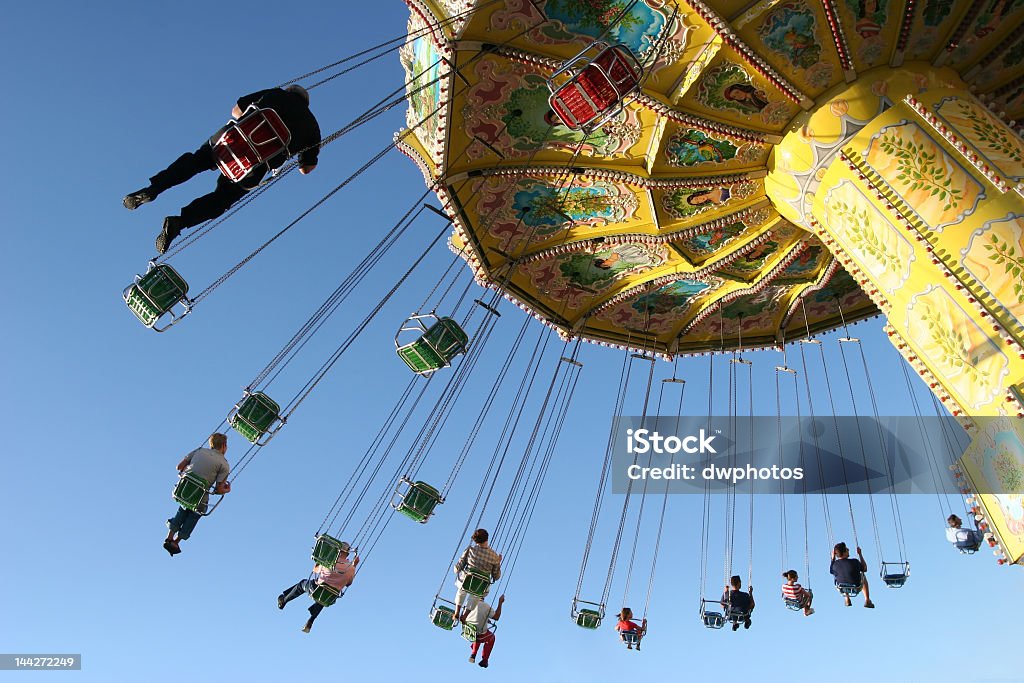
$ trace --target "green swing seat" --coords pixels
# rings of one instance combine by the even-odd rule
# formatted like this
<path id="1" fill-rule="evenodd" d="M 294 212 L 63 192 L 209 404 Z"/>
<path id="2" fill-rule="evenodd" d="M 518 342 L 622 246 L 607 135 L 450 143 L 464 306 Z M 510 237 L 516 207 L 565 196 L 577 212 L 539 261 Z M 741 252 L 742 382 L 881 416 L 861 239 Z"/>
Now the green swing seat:
<path id="1" fill-rule="evenodd" d="M 591 609 L 580 609 L 577 613 L 575 619 L 575 623 L 582 628 L 591 629 L 598 629 L 602 622 L 602 616 L 599 611 Z"/>
<path id="2" fill-rule="evenodd" d="M 462 626 L 462 637 L 469 642 L 472 643 L 476 642 L 477 638 L 477 629 L 476 624 L 467 620 Z"/>
<path id="3" fill-rule="evenodd" d="M 317 603 L 325 607 L 328 607 L 334 604 L 340 596 L 340 592 L 328 585 L 323 583 L 318 583 L 313 586 L 309 593 L 310 597 Z"/>
<path id="4" fill-rule="evenodd" d="M 312 560 L 317 564 L 323 567 L 332 568 L 334 567 L 343 549 L 343 542 L 327 534 L 320 534 L 317 538 L 312 553 Z"/>
<path id="5" fill-rule="evenodd" d="M 168 264 L 151 265 L 145 275 L 136 276 L 136 282 L 124 290 L 123 298 L 130 310 L 145 326 L 161 333 L 177 322 L 189 312 L 192 303 L 187 299 L 188 283 Z M 171 314 L 171 321 L 163 327 L 157 327 L 156 323 L 166 314 Z M 179 303 L 183 305 L 183 312 L 173 313 L 174 307 Z"/>
<path id="6" fill-rule="evenodd" d="M 491 585 L 490 574 L 484 570 L 472 568 L 466 569 L 466 575 L 462 582 L 462 588 L 466 593 L 482 599 L 487 593 Z"/>
<path id="7" fill-rule="evenodd" d="M 413 330 L 424 332 L 417 340 L 404 345 L 399 343 L 396 336 L 397 355 L 416 373 L 427 377 L 440 368 L 449 367 L 455 357 L 466 352 L 469 339 L 467 335 L 454 319 L 447 317 L 439 318 L 431 316 L 415 316 L 406 323 L 412 322 L 415 326 L 403 326 L 399 333 Z M 423 324 L 422 319 L 429 317 L 437 320 L 428 328 Z"/>
<path id="8" fill-rule="evenodd" d="M 433 608 L 430 617 L 433 624 L 445 630 L 449 631 L 453 630 L 455 623 L 454 609 L 446 605 L 441 605 Z"/>
<path id="9" fill-rule="evenodd" d="M 425 524 L 432 515 L 437 505 L 442 502 L 442 497 L 439 491 L 423 481 L 412 482 L 403 478 L 402 482 L 408 485 L 408 489 L 402 494 L 398 503 L 394 506 L 397 511 L 417 522 Z"/>
<path id="10" fill-rule="evenodd" d="M 210 487 L 210 483 L 192 472 L 188 472 L 180 477 L 172 493 L 174 500 L 183 508 L 187 510 L 196 511 L 201 507 L 204 499 Z"/>
<path id="11" fill-rule="evenodd" d="M 275 423 L 283 423 L 280 414 L 280 406 L 263 392 L 247 392 L 243 398 L 234 408 L 228 417 L 229 425 L 250 442 L 264 446 L 278 429 L 271 430 Z M 261 442 L 264 436 L 268 437 Z"/>

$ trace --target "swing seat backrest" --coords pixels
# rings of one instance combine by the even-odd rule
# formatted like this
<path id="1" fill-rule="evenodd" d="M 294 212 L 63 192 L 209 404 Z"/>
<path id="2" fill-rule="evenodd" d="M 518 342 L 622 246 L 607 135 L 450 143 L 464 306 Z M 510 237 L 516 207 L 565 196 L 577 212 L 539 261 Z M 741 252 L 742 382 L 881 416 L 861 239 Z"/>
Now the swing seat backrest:
<path id="1" fill-rule="evenodd" d="M 580 609 L 575 617 L 575 623 L 582 628 L 591 629 L 596 629 L 602 624 L 602 616 L 599 611 L 591 609 Z"/>
<path id="2" fill-rule="evenodd" d="M 750 610 L 744 610 L 729 608 L 727 611 L 727 617 L 730 622 L 741 622 L 748 618 L 750 614 Z"/>
<path id="3" fill-rule="evenodd" d="M 182 508 L 196 512 L 200 507 L 210 487 L 210 483 L 201 477 L 192 472 L 188 472 L 180 477 L 172 493 L 173 498 Z"/>
<path id="4" fill-rule="evenodd" d="M 642 70 L 630 50 L 623 45 L 607 46 L 590 60 L 577 56 L 559 71 L 576 72 L 565 83 L 552 89 L 549 105 L 561 121 L 568 127 L 575 130 L 583 129 L 594 124 L 613 111 L 622 100 L 637 87 L 642 76 Z M 557 73 L 552 79 L 557 80 Z"/>
<path id="5" fill-rule="evenodd" d="M 634 631 L 620 631 L 624 644 L 631 645 L 636 645 L 639 641 L 639 636 L 638 632 Z"/>
<path id="6" fill-rule="evenodd" d="M 179 303 L 185 302 L 189 284 L 168 264 L 161 264 L 151 267 L 145 275 L 138 277 L 136 282 L 125 290 L 123 297 L 130 310 L 145 326 L 156 329 L 155 325 L 160 318 L 171 311 Z M 156 331 L 163 331 L 165 327 Z"/>
<path id="7" fill-rule="evenodd" d="M 229 424 L 245 438 L 252 443 L 258 443 L 280 419 L 280 406 L 263 392 L 253 392 L 246 395 L 233 412 L 229 419 Z"/>
<path id="8" fill-rule="evenodd" d="M 980 542 L 968 541 L 958 541 L 955 546 L 961 554 L 973 554 L 979 550 L 980 546 Z"/>
<path id="9" fill-rule="evenodd" d="M 836 583 L 837 590 L 846 597 L 854 597 L 859 595 L 862 589 L 862 585 L 860 584 Z"/>
<path id="10" fill-rule="evenodd" d="M 321 566 L 330 568 L 335 566 L 340 555 L 343 542 L 327 534 L 320 534 L 317 538 L 313 549 L 311 559 L 317 564 Z"/>
<path id="11" fill-rule="evenodd" d="M 803 609 L 803 605 L 799 599 L 791 598 L 784 598 L 784 602 L 787 609 L 795 611 L 799 611 Z"/>
<path id="12" fill-rule="evenodd" d="M 253 105 L 236 121 L 231 122 L 219 131 L 210 141 L 218 168 L 228 179 L 237 182 L 245 178 L 258 166 L 282 154 L 287 154 L 291 136 L 290 132 L 275 110 L 266 108 L 261 109 Z"/>
<path id="13" fill-rule="evenodd" d="M 396 509 L 400 513 L 419 523 L 426 523 L 436 507 L 441 501 L 441 496 L 439 491 L 425 482 L 417 481 L 409 486 L 408 490 L 404 493 Z"/>
<path id="14" fill-rule="evenodd" d="M 466 575 L 462 582 L 462 587 L 465 592 L 476 597 L 482 598 L 486 595 L 490 587 L 491 582 L 489 573 L 483 570 L 472 568 L 466 570 Z"/>

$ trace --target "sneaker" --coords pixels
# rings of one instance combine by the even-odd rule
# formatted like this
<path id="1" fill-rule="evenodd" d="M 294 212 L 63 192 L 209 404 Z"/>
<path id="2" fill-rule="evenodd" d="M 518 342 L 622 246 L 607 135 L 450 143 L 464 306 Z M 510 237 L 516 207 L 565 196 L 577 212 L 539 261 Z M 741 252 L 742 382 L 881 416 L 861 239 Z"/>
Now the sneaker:
<path id="1" fill-rule="evenodd" d="M 483 659 L 479 662 L 479 666 L 483 668 L 487 668 L 488 666 L 488 661 L 487 659 Z"/>
<path id="2" fill-rule="evenodd" d="M 749 629 L 751 625 L 751 620 L 752 619 L 748 618 L 744 620 L 744 629 Z"/>
<path id="3" fill-rule="evenodd" d="M 869 608 L 871 609 L 875 608 L 875 605 L 872 603 L 874 602 L 866 602 L 864 605 L 865 608 Z"/>
<path id="4" fill-rule="evenodd" d="M 181 218 L 176 216 L 169 216 L 164 219 L 162 230 L 156 239 L 155 246 L 159 254 L 165 254 L 173 240 L 177 238 L 182 231 Z"/>
<path id="5" fill-rule="evenodd" d="M 173 541 L 164 541 L 163 547 L 172 557 L 177 554 L 181 553 L 180 547 Z"/>
<path id="6" fill-rule="evenodd" d="M 471 663 L 475 663 L 476 661 L 476 656 L 474 655 L 470 655 L 468 660 L 470 664 Z"/>
<path id="7" fill-rule="evenodd" d="M 733 631 L 737 631 L 738 630 L 740 625 L 739 622 L 734 622 L 732 625 L 732 629 Z"/>
<path id="8" fill-rule="evenodd" d="M 641 647 L 640 648 L 640 643 L 638 642 L 636 647 L 636 651 L 640 651 Z"/>
<path id="9" fill-rule="evenodd" d="M 631 644 L 627 644 L 627 648 L 628 650 L 632 650 L 633 648 Z"/>
<path id="10" fill-rule="evenodd" d="M 286 602 L 285 600 L 285 596 L 283 594 L 277 597 L 277 605 L 279 610 L 283 610 L 285 606 Z"/>
<path id="11" fill-rule="evenodd" d="M 312 627 L 312 620 L 308 620 L 305 624 L 301 630 L 305 633 L 309 633 Z"/>
<path id="12" fill-rule="evenodd" d="M 815 610 L 813 608 L 809 608 L 805 611 L 804 616 L 809 616 L 813 614 L 814 614 Z"/>
<path id="13" fill-rule="evenodd" d="M 128 195 L 123 198 L 123 205 L 130 210 L 134 210 L 143 204 L 151 202 L 156 198 L 157 194 L 150 185 Z"/>

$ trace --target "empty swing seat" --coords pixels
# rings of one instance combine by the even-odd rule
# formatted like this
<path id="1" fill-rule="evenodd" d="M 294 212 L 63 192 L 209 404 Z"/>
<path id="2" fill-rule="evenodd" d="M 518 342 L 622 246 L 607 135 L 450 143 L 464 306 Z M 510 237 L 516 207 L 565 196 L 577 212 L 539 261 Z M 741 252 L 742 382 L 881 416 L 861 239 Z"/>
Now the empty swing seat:
<path id="1" fill-rule="evenodd" d="M 317 536 L 312 553 L 312 560 L 322 567 L 333 568 L 337 562 L 339 556 L 343 549 L 343 542 L 327 534 L 321 534 Z"/>
<path id="2" fill-rule="evenodd" d="M 202 506 L 204 498 L 208 492 L 210 485 L 208 481 L 192 472 L 187 472 L 180 477 L 172 492 L 173 499 L 183 508 L 192 511 L 196 511 Z"/>
<path id="3" fill-rule="evenodd" d="M 423 334 L 415 341 L 402 345 L 396 340 L 397 354 L 415 373 L 426 376 L 441 368 L 450 366 L 455 357 L 466 352 L 469 338 L 456 321 L 449 317 L 439 318 L 432 316 L 415 316 L 407 322 L 413 322 L 417 327 L 403 327 L 399 332 L 414 330 L 422 330 Z M 428 317 L 437 320 L 429 328 L 423 324 L 422 319 Z"/>
<path id="4" fill-rule="evenodd" d="M 643 75 L 642 68 L 630 50 L 624 45 L 609 46 L 603 43 L 595 43 L 570 60 L 551 76 L 548 82 L 550 91 L 549 105 L 564 125 L 575 130 L 583 130 L 600 124 L 612 116 L 623 99 L 637 88 Z M 588 57 L 597 50 L 596 57 Z"/>
<path id="5" fill-rule="evenodd" d="M 704 611 L 701 615 L 702 621 L 705 627 L 715 629 L 723 628 L 725 624 L 725 616 L 719 612 L 713 611 Z"/>
<path id="6" fill-rule="evenodd" d="M 409 487 L 404 493 L 398 492 L 399 498 L 397 504 L 393 503 L 393 507 L 399 512 L 413 520 L 420 523 L 426 523 L 438 504 L 442 502 L 442 497 L 439 491 L 423 481 L 411 482 L 404 477 L 400 485 L 404 484 Z"/>
<path id="7" fill-rule="evenodd" d="M 491 582 L 489 573 L 483 570 L 472 568 L 466 570 L 466 575 L 462 582 L 462 589 L 469 594 L 482 599 L 487 593 L 490 587 Z"/>
<path id="8" fill-rule="evenodd" d="M 433 608 L 430 615 L 431 621 L 434 625 L 449 631 L 453 630 L 455 623 L 454 609 L 446 605 L 441 605 Z"/>
<path id="9" fill-rule="evenodd" d="M 910 567 L 909 562 L 889 563 L 883 562 L 880 574 L 883 581 L 888 588 L 900 588 L 904 586 L 910 574 Z"/>
<path id="10" fill-rule="evenodd" d="M 187 298 L 188 284 L 172 267 L 166 264 L 155 265 L 151 264 L 145 275 L 136 276 L 136 282 L 124 290 L 123 298 L 130 310 L 145 326 L 160 332 L 165 331 L 190 311 L 190 303 Z M 166 314 L 171 314 L 172 321 L 164 327 L 156 327 L 156 323 Z M 173 308 L 180 303 L 184 307 L 182 313 L 175 313 Z"/>
<path id="11" fill-rule="evenodd" d="M 261 109 L 252 104 L 237 121 L 230 122 L 214 135 L 210 140 L 217 166 L 224 176 L 235 182 L 242 180 L 258 166 L 282 154 L 287 154 L 291 136 L 289 130 L 274 109 Z"/>
<path id="12" fill-rule="evenodd" d="M 601 612 L 591 609 L 580 609 L 575 616 L 575 623 L 582 628 L 591 629 L 597 629 L 601 624 L 603 618 Z"/>
<path id="13" fill-rule="evenodd" d="M 269 433 L 273 435 L 271 429 L 276 422 L 283 422 L 280 417 L 280 406 L 263 392 L 246 392 L 245 396 L 234 408 L 228 418 L 229 425 L 250 442 L 262 445 L 269 441 L 269 437 L 261 442 L 260 440 Z"/>
<path id="14" fill-rule="evenodd" d="M 317 603 L 326 607 L 333 605 L 341 595 L 340 591 L 324 583 L 318 583 L 313 585 L 309 592 L 310 597 Z"/>
<path id="15" fill-rule="evenodd" d="M 709 609 L 708 605 L 716 605 L 720 606 L 720 602 L 701 599 L 700 615 L 703 625 L 708 628 L 715 629 L 719 629 L 723 628 L 726 622 L 725 614 L 715 609 Z"/>

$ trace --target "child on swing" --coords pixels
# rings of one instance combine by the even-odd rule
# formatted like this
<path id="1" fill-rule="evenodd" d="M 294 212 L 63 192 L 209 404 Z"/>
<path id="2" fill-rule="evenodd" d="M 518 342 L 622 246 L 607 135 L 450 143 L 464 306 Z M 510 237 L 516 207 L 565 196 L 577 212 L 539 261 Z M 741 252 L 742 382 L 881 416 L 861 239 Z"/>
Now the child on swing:
<path id="1" fill-rule="evenodd" d="M 639 651 L 642 637 L 645 635 L 647 627 L 647 621 L 645 617 L 639 626 L 633 620 L 633 613 L 630 608 L 624 607 L 618 615 L 619 620 L 616 628 L 622 642 L 627 643 L 627 649 L 633 649 L 633 644 L 637 645 L 635 650 Z"/>
<path id="2" fill-rule="evenodd" d="M 781 575 L 787 580 L 782 587 L 782 593 L 784 600 L 798 604 L 803 611 L 804 616 L 809 616 L 813 614 L 814 610 L 811 606 L 813 596 L 811 591 L 803 588 L 798 582 L 798 573 L 794 570 L 788 570 Z"/>

